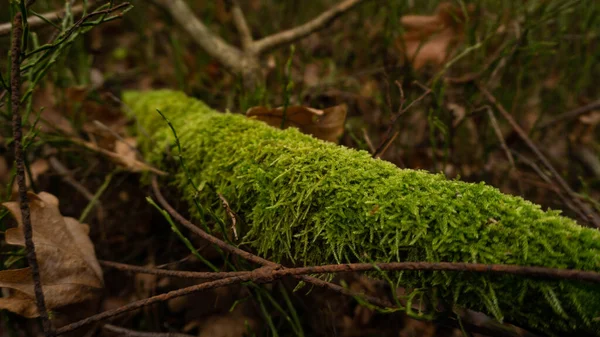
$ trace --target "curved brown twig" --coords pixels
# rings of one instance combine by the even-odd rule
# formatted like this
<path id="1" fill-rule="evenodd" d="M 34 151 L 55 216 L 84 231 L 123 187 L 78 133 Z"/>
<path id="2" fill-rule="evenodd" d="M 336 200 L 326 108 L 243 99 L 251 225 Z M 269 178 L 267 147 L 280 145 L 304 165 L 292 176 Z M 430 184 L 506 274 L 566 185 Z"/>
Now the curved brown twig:
<path id="1" fill-rule="evenodd" d="M 253 254 L 233 246 L 207 233 L 192 223 L 176 211 L 166 200 L 162 194 L 158 185 L 157 177 L 153 175 L 152 182 L 153 191 L 160 205 L 174 218 L 181 224 L 202 238 L 229 253 L 234 254 L 250 262 L 265 266 L 276 268 L 282 268 L 282 266 Z M 356 296 L 361 297 L 368 302 L 376 306 L 385 307 L 389 307 L 393 306 L 390 302 L 376 297 L 355 292 L 335 284 L 318 279 L 310 276 L 303 275 L 296 277 L 305 282 L 320 287 L 329 289 L 337 293 L 352 296 Z"/>
<path id="2" fill-rule="evenodd" d="M 366 0 L 346 0 L 339 3 L 333 7 L 325 11 L 315 18 L 301 25 L 288 30 L 277 33 L 266 37 L 254 42 L 251 47 L 256 54 L 264 53 L 270 50 L 274 49 L 283 45 L 291 43 L 319 30 L 324 28 L 330 23 L 340 16 L 354 8 L 360 4 L 366 2 Z"/>
<path id="3" fill-rule="evenodd" d="M 165 276 L 181 278 L 211 280 L 217 280 L 234 276 L 240 276 L 248 274 L 248 271 L 232 272 L 199 272 L 185 271 L 169 270 L 131 265 L 110 261 L 98 260 L 99 264 L 102 266 L 128 272 Z"/>

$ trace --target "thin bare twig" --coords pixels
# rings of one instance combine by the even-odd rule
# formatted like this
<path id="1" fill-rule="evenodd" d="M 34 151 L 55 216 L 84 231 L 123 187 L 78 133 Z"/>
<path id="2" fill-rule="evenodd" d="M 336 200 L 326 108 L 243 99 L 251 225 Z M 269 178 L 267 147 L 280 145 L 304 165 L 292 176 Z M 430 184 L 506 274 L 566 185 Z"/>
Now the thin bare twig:
<path id="1" fill-rule="evenodd" d="M 399 88 L 401 96 L 401 102 L 400 109 L 393 118 L 390 123 L 383 139 L 380 144 L 376 150 L 372 155 L 373 158 L 377 158 L 380 156 L 383 149 L 387 148 L 394 127 L 398 119 L 415 104 L 423 99 L 432 92 L 430 88 L 425 88 L 425 92 L 420 96 L 416 99 L 411 102 L 408 106 L 404 107 L 404 93 L 401 85 L 397 80 L 396 83 Z"/>
<path id="2" fill-rule="evenodd" d="M 23 36 L 23 21 L 22 12 L 17 12 L 13 19 L 11 51 L 11 77 L 10 81 L 11 91 L 11 106 L 16 168 L 16 177 L 18 185 L 20 206 L 23 226 L 23 231 L 27 253 L 27 258 L 31 271 L 37 308 L 42 324 L 45 336 L 48 337 L 54 336 L 54 330 L 48 314 L 41 281 L 40 272 L 35 249 L 27 189 L 25 177 L 24 152 L 22 141 L 22 121 L 20 113 L 21 87 L 21 80 L 20 69 L 22 52 L 21 47 Z"/>
<path id="3" fill-rule="evenodd" d="M 48 161 L 53 170 L 57 172 L 61 177 L 63 181 L 70 185 L 77 191 L 87 199 L 85 200 L 91 201 L 94 199 L 94 195 L 84 186 L 73 178 L 72 174 L 67 167 L 66 167 L 55 157 L 50 157 Z M 97 209 L 97 215 L 99 223 L 103 223 L 105 212 L 103 206 L 98 202 Z"/>
<path id="4" fill-rule="evenodd" d="M 3 101 L 5 96 L 6 96 L 7 93 L 8 95 L 8 90 L 3 90 L 1 94 L 0 95 L 0 107 L 4 106 L 4 102 L 1 101 Z"/>
<path id="5" fill-rule="evenodd" d="M 100 265 L 107 267 L 129 272 L 165 276 L 181 278 L 212 280 L 216 280 L 234 276 L 239 276 L 247 274 L 247 271 L 235 272 L 200 272 L 180 271 L 143 267 L 109 261 L 99 260 Z"/>
<path id="6" fill-rule="evenodd" d="M 378 151 L 375 152 L 377 153 L 375 157 L 376 158 L 381 158 L 387 150 L 391 144 L 392 144 L 399 134 L 399 133 L 397 130 L 392 136 L 391 138 L 387 139 L 385 143 L 382 143 L 382 148 Z"/>
<path id="7" fill-rule="evenodd" d="M 66 182 L 72 186 L 89 201 L 93 199 L 94 195 L 84 186 L 78 182 L 72 177 L 71 173 L 68 168 L 63 165 L 56 157 L 50 157 L 48 161 L 49 161 L 50 165 L 62 178 Z"/>
<path id="8" fill-rule="evenodd" d="M 142 332 L 128 329 L 110 324 L 106 324 L 102 326 L 102 329 L 112 332 L 117 333 L 121 336 L 130 337 L 194 337 L 194 336 L 187 334 L 169 332 L 165 333 L 155 332 Z"/>
<path id="9" fill-rule="evenodd" d="M 571 200 L 564 195 L 563 191 L 534 161 L 530 159 L 516 151 L 513 150 L 512 153 L 514 153 L 518 158 L 520 160 L 532 168 L 542 180 L 544 180 L 559 197 L 565 205 L 574 211 L 580 217 L 585 219 L 585 214 L 582 213 Z"/>
<path id="10" fill-rule="evenodd" d="M 582 144 L 583 145 L 577 145 L 573 146 L 573 153 L 578 160 L 588 169 L 589 169 L 596 178 L 600 178 L 600 159 L 597 154 L 596 151 L 589 147 Z"/>
<path id="11" fill-rule="evenodd" d="M 232 16 L 233 21 L 240 36 L 241 45 L 243 50 L 247 51 L 251 46 L 253 42 L 253 39 L 251 31 L 246 21 L 245 16 L 239 4 L 239 0 L 230 0 L 230 8 Z"/>
<path id="12" fill-rule="evenodd" d="M 488 105 L 484 105 L 484 106 L 480 108 L 486 110 L 491 123 L 493 129 L 499 142 L 501 147 L 505 154 L 509 162 L 510 166 L 509 173 L 514 173 L 519 176 L 520 172 L 516 166 L 514 158 L 505 140 L 492 108 Z M 523 187 L 521 179 L 517 179 L 517 185 L 522 196 L 523 194 Z"/>
<path id="13" fill-rule="evenodd" d="M 265 266 L 280 266 L 277 264 L 231 245 L 207 233 L 189 221 L 175 210 L 166 200 L 160 191 L 157 178 L 155 175 L 152 179 L 152 185 L 153 191 L 158 202 L 169 214 L 185 227 L 208 242 L 220 248 L 227 253 L 233 254 L 253 263 Z"/>
<path id="14" fill-rule="evenodd" d="M 363 137 L 369 149 L 370 154 L 375 152 L 375 149 L 369 136 L 366 129 L 364 128 L 362 128 Z"/>
<path id="15" fill-rule="evenodd" d="M 170 14 L 194 40 L 199 45 L 212 57 L 218 60 L 224 65 L 234 71 L 242 71 L 244 55 L 239 49 L 231 45 L 215 34 L 210 31 L 194 14 L 190 7 L 182 0 L 152 0 L 157 4 L 166 9 Z"/>
<path id="16" fill-rule="evenodd" d="M 59 10 L 53 11 L 41 14 L 39 15 L 45 18 L 49 21 L 61 21 L 65 13 L 65 9 L 61 9 Z M 31 28 L 36 28 L 44 25 L 47 22 L 37 16 L 33 16 L 28 18 L 28 23 Z M 4 23 L 0 25 L 0 36 L 9 35 L 11 28 L 11 23 Z M 85 8 L 84 5 L 78 5 L 71 8 L 71 12 L 73 15 L 77 15 L 83 12 Z M 96 2 L 99 0 L 90 0 L 88 3 L 88 8 Z"/>
<path id="17" fill-rule="evenodd" d="M 321 14 L 312 20 L 297 27 L 268 36 L 257 41 L 253 41 L 251 33 L 241 9 L 235 0 L 230 0 L 233 19 L 235 25 L 240 35 L 242 49 L 238 48 L 226 42 L 220 37 L 209 30 L 199 18 L 195 16 L 187 4 L 182 0 L 151 0 L 156 4 L 166 9 L 178 24 L 211 56 L 233 72 L 241 73 L 245 80 L 245 85 L 252 87 L 258 85 L 258 79 L 261 78 L 259 56 L 273 49 L 293 42 L 319 30 L 324 28 L 337 18 L 367 0 L 345 0 Z"/>
<path id="18" fill-rule="evenodd" d="M 510 164 L 512 169 L 516 169 L 515 161 L 502 134 L 500 127 L 495 117 L 492 108 L 487 105 L 483 107 L 487 112 L 488 116 L 490 120 L 495 133 L 499 141 L 502 148 L 505 153 Z"/>
<path id="19" fill-rule="evenodd" d="M 547 128 L 563 121 L 576 118 L 582 115 L 597 109 L 600 109 L 600 99 L 586 105 L 572 110 L 561 114 L 556 116 L 551 119 L 541 123 L 535 128 L 539 130 Z"/>
<path id="20" fill-rule="evenodd" d="M 382 271 L 449 271 L 516 275 L 526 277 L 549 279 L 581 281 L 596 283 L 600 283 L 600 272 L 569 269 L 550 268 L 544 267 L 501 264 L 468 263 L 458 262 L 395 262 L 379 263 L 368 263 L 333 264 L 317 266 L 286 268 L 279 266 L 270 266 L 258 268 L 263 272 L 260 280 L 265 281 L 266 274 L 270 275 L 270 282 L 286 276 L 295 276 L 311 274 L 321 274 L 355 272 Z M 147 274 L 196 279 L 209 279 L 213 280 L 231 277 L 240 277 L 256 271 L 224 272 L 203 272 L 177 271 L 143 267 L 107 261 L 99 261 L 101 265 L 114 268 L 119 270 Z"/>
<path id="21" fill-rule="evenodd" d="M 453 271 L 482 273 L 505 274 L 548 279 L 568 280 L 583 281 L 596 283 L 600 283 L 600 273 L 589 271 L 528 266 L 495 264 L 466 263 L 456 262 L 390 262 L 388 263 L 365 263 L 341 264 L 277 269 L 272 267 L 269 271 L 272 278 L 278 279 L 284 276 L 292 276 L 310 274 L 318 274 L 352 272 L 363 272 L 376 270 L 391 271 L 403 271 L 407 270 L 430 271 Z"/>
<path id="22" fill-rule="evenodd" d="M 261 39 L 255 42 L 252 47 L 256 54 L 260 54 L 300 39 L 325 27 L 337 18 L 362 3 L 366 2 L 366 0 L 346 0 L 323 12 L 317 17 L 308 22 L 294 28 L 271 35 Z"/>
<path id="23" fill-rule="evenodd" d="M 600 228 L 600 216 L 593 211 L 592 208 L 582 202 L 545 156 L 538 148 L 505 108 L 496 99 L 481 83 L 477 83 L 478 88 L 489 102 L 493 104 L 508 122 L 519 136 L 535 154 L 552 174 L 560 186 L 569 196 L 577 207 L 585 216 L 584 220 L 588 221 L 595 227 Z"/>
<path id="24" fill-rule="evenodd" d="M 26 59 L 35 54 L 44 51 L 47 53 L 52 50 L 57 48 L 60 44 L 64 42 L 84 24 L 89 20 L 95 17 L 110 14 L 120 10 L 124 10 L 129 7 L 129 9 L 131 5 L 129 2 L 125 2 L 118 5 L 102 10 L 95 11 L 84 16 L 75 22 L 70 28 L 60 35 L 59 39 L 53 43 L 47 44 L 25 54 L 23 59 Z M 114 18 L 121 18 L 123 14 L 122 13 L 114 15 Z M 23 71 L 27 68 L 33 64 L 29 64 L 20 70 Z"/>
<path id="25" fill-rule="evenodd" d="M 235 239 L 237 242 L 238 238 L 237 230 L 236 226 L 237 222 L 235 213 L 232 211 L 227 200 L 226 199 L 222 194 L 218 193 L 217 194 L 222 203 L 222 205 L 226 211 L 232 222 L 232 231 Z"/>
<path id="26" fill-rule="evenodd" d="M 274 282 L 274 278 L 271 272 L 281 267 L 271 262 L 271 266 L 267 266 L 256 269 L 243 275 L 230 277 L 214 281 L 204 283 L 176 290 L 166 293 L 150 297 L 146 299 L 136 301 L 115 309 L 106 311 L 67 325 L 57 329 L 57 335 L 61 335 L 78 329 L 82 327 L 93 323 L 102 321 L 109 318 L 156 303 L 162 302 L 179 297 L 205 290 L 251 281 L 258 283 Z M 316 279 L 321 282 L 312 283 L 318 285 L 326 282 Z"/>

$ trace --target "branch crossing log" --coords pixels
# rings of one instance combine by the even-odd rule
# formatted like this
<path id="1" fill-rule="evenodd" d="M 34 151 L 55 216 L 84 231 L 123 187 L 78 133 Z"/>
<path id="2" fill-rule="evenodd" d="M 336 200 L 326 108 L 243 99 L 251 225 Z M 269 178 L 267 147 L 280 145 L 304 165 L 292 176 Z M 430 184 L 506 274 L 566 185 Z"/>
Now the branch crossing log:
<path id="1" fill-rule="evenodd" d="M 317 140 L 294 129 L 280 130 L 241 115 L 214 111 L 203 103 L 178 92 L 164 90 L 145 93 L 127 92 L 123 101 L 132 109 L 148 137 L 140 133 L 141 148 L 150 163 L 167 170 L 165 149 L 178 155 L 172 131 L 155 109 L 160 110 L 171 122 L 179 137 L 186 165 L 197 191 L 190 187 L 185 171 L 171 167 L 171 183 L 179 188 L 190 205 L 196 201 L 228 220 L 217 193 L 223 196 L 238 217 L 239 244 L 272 261 L 286 265 L 321 265 L 330 263 L 426 261 L 431 262 L 463 262 L 493 264 L 509 264 L 600 271 L 600 231 L 586 228 L 552 210 L 544 211 L 537 205 L 518 197 L 503 194 L 493 187 L 446 179 L 443 175 L 399 168 L 388 162 L 372 158 L 367 152 L 354 150 Z M 530 279 L 516 276 L 437 271 L 385 272 L 395 286 L 406 288 L 408 304 L 421 300 L 428 309 L 461 307 L 484 312 L 494 317 L 550 334 L 588 334 L 600 336 L 600 285 L 582 282 Z M 372 272 L 370 276 L 383 279 L 382 272 Z M 192 214 L 199 219 L 199 211 L 191 205 Z M 413 315 L 427 316 L 409 307 Z"/>

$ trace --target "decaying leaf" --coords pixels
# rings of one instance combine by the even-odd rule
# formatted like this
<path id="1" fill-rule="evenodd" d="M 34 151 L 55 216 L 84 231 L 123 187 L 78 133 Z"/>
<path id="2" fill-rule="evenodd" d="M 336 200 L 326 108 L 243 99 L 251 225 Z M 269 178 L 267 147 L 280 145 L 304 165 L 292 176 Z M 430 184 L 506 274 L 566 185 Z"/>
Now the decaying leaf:
<path id="1" fill-rule="evenodd" d="M 79 303 L 95 298 L 103 287 L 103 275 L 96 258 L 93 245 L 89 238 L 89 226 L 80 223 L 74 218 L 64 217 L 60 214 L 56 197 L 48 193 L 43 192 L 37 195 L 33 193 L 28 194 L 31 213 L 31 220 L 34 240 L 40 271 L 42 284 L 47 307 L 51 310 L 71 304 Z M 29 318 L 39 316 L 36 306 L 33 284 L 30 268 L 26 268 L 0 271 L 0 287 L 6 288 L 8 295 L 0 299 L 0 309 L 5 309 Z M 6 242 L 10 244 L 24 246 L 24 242 L 21 213 L 17 202 L 8 202 L 3 204 L 10 212 L 18 223 L 18 227 L 9 229 L 5 233 Z"/>
<path id="2" fill-rule="evenodd" d="M 261 106 L 251 108 L 245 113 L 248 117 L 257 119 L 277 128 L 282 127 L 283 121 L 283 128 L 294 127 L 298 128 L 303 133 L 310 134 L 319 139 L 332 142 L 337 143 L 344 130 L 344 125 L 347 112 L 347 105 L 343 104 L 322 110 L 301 106 L 290 106 L 285 109 L 282 107 L 271 109 Z"/>
<path id="3" fill-rule="evenodd" d="M 434 15 L 429 16 L 415 15 L 406 15 L 401 18 L 401 24 L 407 32 L 397 41 L 397 46 L 405 55 L 412 64 L 415 69 L 419 69 L 429 63 L 437 66 L 445 63 L 453 48 L 463 37 L 464 34 L 463 25 L 465 21 L 465 15 L 460 6 L 456 6 L 448 2 L 444 2 L 439 4 Z M 469 13 L 474 12 L 474 7 L 470 6 L 467 9 Z"/>

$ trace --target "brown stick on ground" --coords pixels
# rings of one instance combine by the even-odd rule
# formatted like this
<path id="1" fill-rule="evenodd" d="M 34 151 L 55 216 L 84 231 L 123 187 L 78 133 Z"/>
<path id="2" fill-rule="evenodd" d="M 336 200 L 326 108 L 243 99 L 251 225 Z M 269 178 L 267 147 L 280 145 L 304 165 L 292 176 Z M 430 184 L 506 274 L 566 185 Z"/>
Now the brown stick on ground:
<path id="1" fill-rule="evenodd" d="M 16 168 L 16 178 L 18 186 L 20 206 L 27 257 L 31 272 L 34 285 L 34 290 L 38 312 L 41 320 L 45 336 L 48 337 L 54 336 L 54 330 L 47 311 L 42 286 L 39 267 L 33 240 L 33 235 L 25 175 L 24 154 L 22 139 L 22 122 L 20 113 L 21 87 L 20 64 L 21 66 L 21 43 L 23 36 L 23 15 L 19 12 L 14 15 L 13 21 L 11 51 L 11 78 L 10 82 L 11 90 L 11 106 Z"/>

